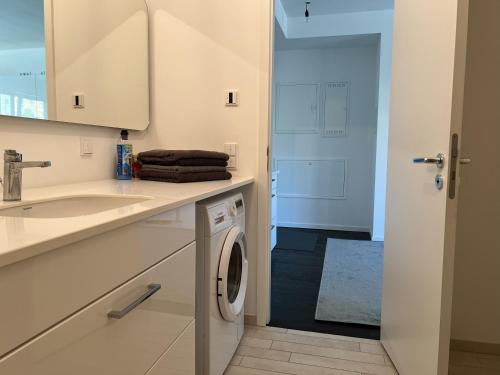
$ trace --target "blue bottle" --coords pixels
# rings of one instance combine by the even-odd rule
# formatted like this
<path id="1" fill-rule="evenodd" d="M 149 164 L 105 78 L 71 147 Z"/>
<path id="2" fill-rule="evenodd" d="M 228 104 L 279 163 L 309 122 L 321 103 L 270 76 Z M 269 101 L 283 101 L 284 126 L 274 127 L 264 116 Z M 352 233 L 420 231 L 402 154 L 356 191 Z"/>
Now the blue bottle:
<path id="1" fill-rule="evenodd" d="M 132 180 L 132 159 L 133 151 L 132 144 L 128 143 L 128 130 L 121 130 L 121 137 L 120 141 L 117 145 L 117 159 L 116 178 L 119 180 Z"/>

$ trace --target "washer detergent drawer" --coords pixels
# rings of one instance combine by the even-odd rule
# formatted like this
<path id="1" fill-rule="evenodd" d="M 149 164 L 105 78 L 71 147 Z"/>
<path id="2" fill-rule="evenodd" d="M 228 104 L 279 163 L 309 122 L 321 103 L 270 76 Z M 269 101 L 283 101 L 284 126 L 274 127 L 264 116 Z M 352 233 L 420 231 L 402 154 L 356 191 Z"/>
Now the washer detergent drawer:
<path id="1" fill-rule="evenodd" d="M 195 243 L 193 243 L 82 310 L 0 360 L 0 374 L 17 375 L 105 375 L 142 375 L 147 373 L 159 359 L 194 321 L 195 307 Z M 146 291 L 152 294 L 149 298 L 139 303 Z M 117 318 L 107 317 L 112 310 Z"/>
<path id="2" fill-rule="evenodd" d="M 0 268 L 0 294 L 2 301 L 0 312 L 0 357 L 9 351 L 19 346 L 126 282 L 195 240 L 195 204 L 169 211 L 45 253 L 41 255 L 4 267 Z"/>

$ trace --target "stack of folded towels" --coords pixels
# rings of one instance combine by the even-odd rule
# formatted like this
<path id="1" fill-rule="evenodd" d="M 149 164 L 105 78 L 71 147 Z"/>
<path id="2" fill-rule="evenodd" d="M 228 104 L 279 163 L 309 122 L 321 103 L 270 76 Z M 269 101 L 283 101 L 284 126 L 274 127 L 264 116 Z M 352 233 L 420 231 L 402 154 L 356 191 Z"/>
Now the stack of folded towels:
<path id="1" fill-rule="evenodd" d="M 224 153 L 210 151 L 196 150 L 153 150 L 137 154 L 137 159 L 142 165 L 138 173 L 139 178 L 146 180 L 181 183 L 206 181 L 221 180 L 228 180 L 233 177 L 227 170 L 229 156 Z"/>

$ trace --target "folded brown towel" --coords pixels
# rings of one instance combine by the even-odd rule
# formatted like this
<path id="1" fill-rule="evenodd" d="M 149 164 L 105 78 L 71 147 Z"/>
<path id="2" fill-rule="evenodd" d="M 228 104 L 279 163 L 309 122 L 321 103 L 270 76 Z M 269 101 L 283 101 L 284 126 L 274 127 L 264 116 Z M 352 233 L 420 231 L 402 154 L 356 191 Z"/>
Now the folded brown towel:
<path id="1" fill-rule="evenodd" d="M 143 152 L 138 154 L 138 160 L 143 164 L 168 165 L 195 166 L 213 165 L 222 166 L 226 166 L 229 158 L 228 154 L 213 151 L 195 150 L 150 150 L 152 151 Z"/>
<path id="2" fill-rule="evenodd" d="M 141 162 L 142 164 L 147 165 L 175 166 L 215 166 L 226 167 L 228 164 L 228 162 L 223 160 L 217 159 L 195 159 L 197 158 L 189 159 L 184 159 L 176 161 L 165 161 L 160 159 L 152 158 L 144 158 Z"/>
<path id="3" fill-rule="evenodd" d="M 160 175 L 154 175 L 150 173 L 142 174 L 140 171 L 140 178 L 143 180 L 147 180 L 163 182 L 181 183 L 200 182 L 205 181 L 224 180 L 228 180 L 232 178 L 231 173 L 227 172 L 207 172 L 185 173 L 169 172 L 165 172 Z"/>
<path id="4" fill-rule="evenodd" d="M 141 168 L 141 174 L 147 174 L 158 175 L 164 173 L 177 173 L 181 174 L 186 173 L 215 172 L 226 172 L 226 167 L 220 166 L 168 166 L 158 165 L 144 164 Z"/>

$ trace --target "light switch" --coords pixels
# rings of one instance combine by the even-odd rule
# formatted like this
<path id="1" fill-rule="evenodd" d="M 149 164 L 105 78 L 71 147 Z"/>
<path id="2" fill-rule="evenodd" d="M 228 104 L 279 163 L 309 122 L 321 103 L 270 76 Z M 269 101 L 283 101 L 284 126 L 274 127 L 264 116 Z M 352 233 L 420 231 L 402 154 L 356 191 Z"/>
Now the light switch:
<path id="1" fill-rule="evenodd" d="M 224 152 L 230 156 L 237 156 L 237 144 L 235 143 L 225 143 L 224 146 Z"/>
<path id="2" fill-rule="evenodd" d="M 239 104 L 239 95 L 238 90 L 236 90 L 230 89 L 232 90 L 227 90 L 225 94 L 225 100 L 226 106 L 238 106 Z"/>
<path id="3" fill-rule="evenodd" d="M 238 167 L 238 160 L 236 156 L 230 156 L 229 160 L 228 161 L 228 169 L 233 170 L 237 169 Z"/>
<path id="4" fill-rule="evenodd" d="M 91 156 L 93 153 L 93 143 L 91 139 L 90 138 L 82 137 L 80 139 L 80 152 L 81 156 Z"/>
<path id="5" fill-rule="evenodd" d="M 73 108 L 77 109 L 81 109 L 85 108 L 84 98 L 84 94 L 82 93 L 77 93 L 73 95 Z"/>

